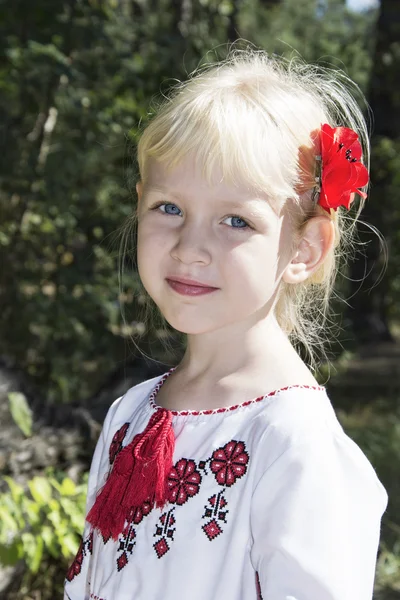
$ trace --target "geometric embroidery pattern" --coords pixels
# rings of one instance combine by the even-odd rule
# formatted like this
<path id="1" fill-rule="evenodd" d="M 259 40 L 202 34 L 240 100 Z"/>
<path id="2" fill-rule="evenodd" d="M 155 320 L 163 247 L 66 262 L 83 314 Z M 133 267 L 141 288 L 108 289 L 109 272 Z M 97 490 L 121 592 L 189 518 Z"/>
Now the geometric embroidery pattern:
<path id="1" fill-rule="evenodd" d="M 154 536 L 156 540 L 153 545 L 154 551 L 159 559 L 166 555 L 169 551 L 173 542 L 176 529 L 176 507 L 184 505 L 189 499 L 199 494 L 203 476 L 212 474 L 216 481 L 223 489 L 209 497 L 202 516 L 206 521 L 202 526 L 203 532 L 211 542 L 223 533 L 228 513 L 227 488 L 230 488 L 247 473 L 249 458 L 244 442 L 235 440 L 231 440 L 224 445 L 216 449 L 209 458 L 198 463 L 192 459 L 182 458 L 171 468 L 167 481 L 167 500 L 171 508 L 163 513 L 158 520 Z M 117 549 L 118 557 L 116 561 L 119 572 L 127 565 L 136 545 L 136 529 L 143 519 L 152 512 L 154 506 L 149 502 L 145 502 L 139 507 L 133 507 L 126 520 L 124 528 L 118 539 L 119 545 Z M 112 466 L 123 445 L 130 423 L 125 423 L 115 433 L 109 448 L 109 461 Z M 82 542 L 75 559 L 68 572 L 67 578 L 71 581 L 81 570 L 82 562 L 86 553 L 91 551 L 91 541 Z M 111 536 L 103 540 L 106 544 Z"/>
<path id="2" fill-rule="evenodd" d="M 125 423 L 114 435 L 109 449 L 109 461 L 111 466 L 113 464 L 117 455 L 122 449 L 122 443 L 129 427 L 129 423 Z"/>
<path id="3" fill-rule="evenodd" d="M 92 554 L 93 544 L 93 532 L 91 531 L 86 539 L 86 540 L 81 539 L 81 541 L 76 555 L 71 565 L 68 570 L 66 575 L 66 579 L 70 582 L 78 575 L 80 574 L 82 567 L 84 557 L 88 554 Z"/>
<path id="4" fill-rule="evenodd" d="M 128 554 L 131 555 L 136 544 L 135 540 L 136 534 L 134 527 L 132 523 L 128 523 L 119 539 L 119 543 L 118 552 L 121 552 L 120 556 L 117 559 L 117 570 L 120 571 L 125 567 L 128 562 Z"/>
<path id="5" fill-rule="evenodd" d="M 214 452 L 210 461 L 210 469 L 214 475 L 217 482 L 221 485 L 229 487 L 235 484 L 237 479 L 243 477 L 247 470 L 247 465 L 249 460 L 249 456 L 245 449 L 245 443 L 232 440 L 223 447 L 218 449 Z"/>
<path id="6" fill-rule="evenodd" d="M 219 494 L 215 494 L 208 499 L 208 503 L 205 507 L 205 511 L 202 518 L 210 519 L 202 527 L 202 529 L 210 541 L 214 540 L 219 535 L 224 531 L 219 523 L 226 523 L 226 517 L 229 511 L 227 509 L 227 501 L 223 494 L 225 490 L 224 488 Z"/>
<path id="7" fill-rule="evenodd" d="M 197 495 L 199 491 L 202 478 L 200 473 L 197 469 L 195 460 L 182 458 L 172 468 L 169 475 L 167 483 L 168 495 L 168 500 L 171 504 L 182 505 L 191 497 Z"/>
<path id="8" fill-rule="evenodd" d="M 136 534 L 135 527 L 153 510 L 150 502 L 146 501 L 139 507 L 132 508 L 128 516 L 126 524 L 122 533 L 119 539 L 119 546 L 117 551 L 121 553 L 117 560 L 117 570 L 120 571 L 125 567 L 128 562 L 129 558 L 133 551 L 136 541 L 135 542 Z"/>
<path id="9" fill-rule="evenodd" d="M 167 541 L 173 541 L 174 537 L 175 529 L 174 525 L 176 523 L 174 514 L 175 508 L 174 506 L 171 510 L 162 514 L 156 527 L 156 532 L 154 533 L 154 537 L 159 537 L 158 541 L 153 544 L 154 549 L 159 559 L 163 556 L 170 550 L 170 546 Z"/>
<path id="10" fill-rule="evenodd" d="M 269 393 L 233 406 L 202 410 L 183 410 L 179 411 L 175 410 L 170 410 L 171 415 L 176 416 L 192 416 L 209 415 L 234 412 L 235 411 L 280 395 L 283 392 L 296 389 L 303 389 L 319 391 L 323 391 L 326 389 L 322 386 L 298 385 L 290 385 L 275 390 Z M 167 378 L 172 374 L 176 367 L 172 367 L 159 381 L 151 393 L 148 400 L 150 406 L 153 410 L 157 410 L 159 407 L 156 401 L 157 394 Z"/>
<path id="11" fill-rule="evenodd" d="M 249 460 L 249 456 L 246 450 L 244 442 L 241 441 L 231 440 L 223 446 L 214 451 L 211 457 L 205 461 L 199 461 L 199 469 L 206 474 L 210 471 L 214 476 L 216 481 L 219 485 L 224 486 L 222 491 L 210 497 L 207 504 L 202 519 L 209 519 L 201 528 L 211 542 L 223 532 L 222 524 L 227 522 L 226 520 L 228 512 L 227 508 L 227 501 L 225 495 L 226 489 L 231 487 L 241 478 L 246 474 Z"/>

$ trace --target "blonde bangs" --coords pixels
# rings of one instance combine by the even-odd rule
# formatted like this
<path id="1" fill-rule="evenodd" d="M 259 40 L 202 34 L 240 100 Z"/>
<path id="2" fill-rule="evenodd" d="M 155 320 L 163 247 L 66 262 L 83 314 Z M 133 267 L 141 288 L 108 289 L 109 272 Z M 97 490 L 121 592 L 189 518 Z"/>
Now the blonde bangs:
<path id="1" fill-rule="evenodd" d="M 209 71 L 178 90 L 168 101 L 144 131 L 138 146 L 138 160 L 141 179 L 146 182 L 148 171 L 148 159 L 153 158 L 171 169 L 177 166 L 190 154 L 195 154 L 207 180 L 212 183 L 216 172 L 221 173 L 224 180 L 232 184 L 245 184 L 268 195 L 271 199 L 288 198 L 298 198 L 297 189 L 301 176 L 299 172 L 299 147 L 312 144 L 310 134 L 313 129 L 319 128 L 324 115 L 313 106 L 310 111 L 311 97 L 301 89 L 297 100 L 279 83 L 266 77 L 265 70 L 262 77 L 249 79 L 245 73 L 233 76 L 229 71 L 221 73 L 218 68 Z"/>

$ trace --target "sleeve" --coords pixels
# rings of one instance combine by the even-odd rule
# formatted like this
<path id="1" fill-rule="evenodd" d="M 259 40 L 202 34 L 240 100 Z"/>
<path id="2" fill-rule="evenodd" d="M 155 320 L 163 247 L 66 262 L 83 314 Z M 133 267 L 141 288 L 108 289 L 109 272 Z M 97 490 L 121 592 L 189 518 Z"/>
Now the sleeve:
<path id="1" fill-rule="evenodd" d="M 251 556 L 253 566 L 258 575 L 259 593 L 263 600 L 370 600 L 372 596 L 382 514 L 386 509 L 388 497 L 371 464 L 361 450 L 345 433 L 338 435 L 326 430 L 323 435 L 291 445 L 264 472 L 253 493 L 251 511 L 251 526 L 253 541 Z"/>
<path id="2" fill-rule="evenodd" d="M 80 546 L 76 555 L 71 565 L 67 571 L 64 588 L 64 600 L 89 600 L 89 585 L 91 573 L 91 563 L 90 556 L 92 552 L 93 539 L 90 525 L 86 520 Z M 116 409 L 122 397 L 116 400 L 110 408 L 106 416 L 101 433 L 97 442 L 92 460 L 89 474 L 86 507 L 86 514 L 88 513 L 95 499 L 97 491 L 103 484 L 108 473 L 108 454 L 107 441 Z"/>

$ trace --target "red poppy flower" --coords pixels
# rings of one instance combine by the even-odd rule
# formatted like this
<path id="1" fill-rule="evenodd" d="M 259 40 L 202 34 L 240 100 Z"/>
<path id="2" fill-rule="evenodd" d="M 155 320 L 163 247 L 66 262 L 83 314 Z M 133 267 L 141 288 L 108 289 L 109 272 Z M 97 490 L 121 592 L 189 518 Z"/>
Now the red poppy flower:
<path id="1" fill-rule="evenodd" d="M 327 124 L 323 124 L 321 130 L 321 160 L 322 164 L 321 185 L 319 204 L 328 212 L 332 209 L 336 210 L 340 206 L 344 206 L 349 209 L 356 193 L 365 199 L 367 195 L 359 189 L 368 183 L 369 177 L 367 168 L 361 163 L 362 149 L 356 133 L 351 129 L 343 127 L 332 128 Z"/>
<path id="2" fill-rule="evenodd" d="M 124 439 L 126 434 L 129 427 L 129 423 L 125 423 L 114 435 L 109 449 L 109 459 L 111 466 L 113 463 L 117 455 L 122 449 L 122 442 Z"/>
<path id="3" fill-rule="evenodd" d="M 195 460 L 181 458 L 172 469 L 167 480 L 168 494 L 168 502 L 180 505 L 184 504 L 188 499 L 198 493 L 200 485 L 202 479 L 200 474 L 196 467 Z"/>
<path id="4" fill-rule="evenodd" d="M 229 487 L 233 485 L 237 479 L 242 477 L 247 472 L 247 464 L 249 460 L 249 456 L 245 450 L 245 445 L 243 442 L 239 442 L 232 440 L 223 447 L 218 449 L 213 453 L 210 464 L 210 469 L 214 474 L 217 482 L 221 485 Z"/>

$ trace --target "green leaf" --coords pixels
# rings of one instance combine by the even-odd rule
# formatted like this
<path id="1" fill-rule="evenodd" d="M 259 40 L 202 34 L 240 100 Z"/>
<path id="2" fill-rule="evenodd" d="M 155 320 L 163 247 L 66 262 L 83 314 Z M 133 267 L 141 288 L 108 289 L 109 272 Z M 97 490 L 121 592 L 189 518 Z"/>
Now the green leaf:
<path id="1" fill-rule="evenodd" d="M 28 517 L 29 519 L 29 525 L 34 526 L 41 522 L 40 513 L 40 505 L 36 502 L 26 499 L 25 503 L 24 504 L 24 511 Z"/>
<path id="2" fill-rule="evenodd" d="M 4 481 L 6 481 L 10 489 L 11 495 L 14 501 L 17 503 L 23 495 L 24 493 L 23 487 L 15 482 L 11 477 L 7 476 L 3 476 Z"/>
<path id="3" fill-rule="evenodd" d="M 10 545 L 6 545 L 0 544 L 0 563 L 5 566 L 12 566 L 16 564 L 21 557 L 21 553 L 18 544 L 15 542 Z"/>
<path id="4" fill-rule="evenodd" d="M 25 395 L 19 392 L 10 392 L 8 395 L 10 410 L 13 419 L 16 424 L 26 437 L 30 437 L 32 434 L 32 425 L 33 421 L 32 416 L 32 412 L 29 406 Z"/>
<path id="5" fill-rule="evenodd" d="M 51 487 L 48 481 L 43 477 L 34 477 L 28 484 L 29 488 L 34 499 L 40 506 L 48 505 L 52 497 L 52 492 Z"/>
<path id="6" fill-rule="evenodd" d="M 31 564 L 31 572 L 36 574 L 39 569 L 41 562 L 41 561 L 43 554 L 44 545 L 44 541 L 40 534 L 35 537 L 36 546 L 34 551 L 32 555 Z"/>
<path id="7" fill-rule="evenodd" d="M 57 542 L 57 537 L 53 529 L 47 525 L 42 528 L 41 534 L 45 545 L 51 555 L 55 558 L 59 558 L 60 554 L 60 550 L 59 546 Z"/>
<path id="8" fill-rule="evenodd" d="M 68 558 L 72 556 L 76 553 L 78 545 L 76 536 L 70 533 L 69 533 L 62 537 L 61 544 L 61 550 L 64 557 Z"/>
<path id="9" fill-rule="evenodd" d="M 52 511 L 48 513 L 48 519 L 53 526 L 56 531 L 59 529 L 62 519 L 60 512 L 60 508 L 59 506 L 58 510 L 52 510 Z"/>
<path id="10" fill-rule="evenodd" d="M 19 527 L 17 522 L 14 517 L 5 507 L 0 507 L 0 532 L 4 531 L 8 533 L 14 533 L 18 532 Z"/>
<path id="11" fill-rule="evenodd" d="M 76 486 L 72 479 L 68 477 L 67 477 L 63 479 L 60 491 L 60 494 L 64 496 L 72 496 L 76 494 L 77 492 Z"/>
<path id="12" fill-rule="evenodd" d="M 53 477 L 48 477 L 48 480 L 51 485 L 61 494 L 62 487 L 60 483 Z"/>
<path id="13" fill-rule="evenodd" d="M 23 546 L 24 556 L 28 568 L 31 572 L 35 566 L 35 559 L 37 544 L 37 539 L 32 533 L 28 532 L 24 532 L 21 536 Z"/>

